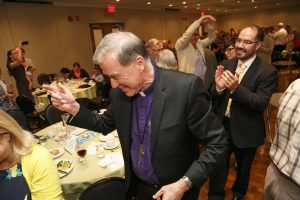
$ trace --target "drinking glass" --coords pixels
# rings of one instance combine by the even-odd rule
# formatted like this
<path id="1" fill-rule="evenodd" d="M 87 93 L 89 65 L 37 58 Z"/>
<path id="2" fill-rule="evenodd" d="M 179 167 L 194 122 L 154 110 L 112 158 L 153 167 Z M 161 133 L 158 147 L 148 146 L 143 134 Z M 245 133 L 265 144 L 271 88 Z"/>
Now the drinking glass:
<path id="1" fill-rule="evenodd" d="M 76 152 L 78 156 L 80 165 L 83 167 L 86 166 L 87 162 L 86 163 L 86 159 L 85 157 L 87 153 L 86 145 L 84 143 L 82 144 L 76 144 Z"/>
<path id="2" fill-rule="evenodd" d="M 70 115 L 69 113 L 65 113 L 61 115 L 62 120 L 63 124 L 63 126 L 67 127 L 67 120 L 69 119 Z"/>

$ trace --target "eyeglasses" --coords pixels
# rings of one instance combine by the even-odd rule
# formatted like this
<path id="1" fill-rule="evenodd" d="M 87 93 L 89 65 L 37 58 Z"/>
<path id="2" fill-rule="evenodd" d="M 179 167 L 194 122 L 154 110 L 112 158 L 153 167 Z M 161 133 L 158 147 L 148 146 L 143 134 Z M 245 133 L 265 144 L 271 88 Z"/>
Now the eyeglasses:
<path id="1" fill-rule="evenodd" d="M 241 44 L 242 43 L 246 45 L 254 44 L 255 43 L 260 42 L 258 41 L 252 41 L 248 40 L 236 39 L 235 42 L 237 44 Z"/>
<path id="2" fill-rule="evenodd" d="M 228 53 L 235 49 L 236 48 L 228 48 L 224 51 Z"/>

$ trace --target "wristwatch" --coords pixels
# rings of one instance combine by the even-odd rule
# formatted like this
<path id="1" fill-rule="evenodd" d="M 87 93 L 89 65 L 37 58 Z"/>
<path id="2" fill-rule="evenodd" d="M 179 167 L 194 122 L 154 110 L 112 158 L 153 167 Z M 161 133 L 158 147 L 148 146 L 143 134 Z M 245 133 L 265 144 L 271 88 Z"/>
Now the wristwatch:
<path id="1" fill-rule="evenodd" d="M 193 186 L 192 185 L 192 182 L 191 181 L 187 176 L 183 176 L 182 178 L 189 187 Z"/>

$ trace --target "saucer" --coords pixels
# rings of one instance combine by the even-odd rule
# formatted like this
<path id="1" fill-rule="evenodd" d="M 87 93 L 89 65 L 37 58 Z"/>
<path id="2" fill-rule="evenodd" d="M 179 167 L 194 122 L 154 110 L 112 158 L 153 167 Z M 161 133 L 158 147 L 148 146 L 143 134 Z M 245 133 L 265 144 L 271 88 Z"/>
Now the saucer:
<path id="1" fill-rule="evenodd" d="M 115 143 L 115 145 L 110 147 L 108 147 L 105 143 L 103 146 L 104 149 L 109 150 L 113 149 L 119 146 L 119 143 Z"/>
<path id="2" fill-rule="evenodd" d="M 64 149 L 60 147 L 54 147 L 56 148 L 49 149 L 49 151 L 51 155 L 54 159 L 59 157 L 63 155 L 64 153 Z"/>

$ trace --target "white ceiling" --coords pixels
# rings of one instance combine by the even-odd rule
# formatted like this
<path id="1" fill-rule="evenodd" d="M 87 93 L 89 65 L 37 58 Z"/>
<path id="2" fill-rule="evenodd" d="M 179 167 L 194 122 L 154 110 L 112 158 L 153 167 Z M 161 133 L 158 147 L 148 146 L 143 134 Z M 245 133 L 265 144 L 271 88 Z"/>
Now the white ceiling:
<path id="1" fill-rule="evenodd" d="M 162 10 L 169 9 L 180 10 L 183 12 L 193 12 L 198 13 L 203 10 L 207 14 L 211 14 L 216 15 L 236 13 L 279 8 L 294 7 L 296 6 L 300 8 L 300 0 L 118 0 L 120 1 L 112 0 L 4 0 L 2 1 L 19 2 L 51 2 L 55 5 L 60 6 L 93 7 L 97 7 L 104 8 L 108 5 L 115 5 L 116 9 L 129 9 L 152 10 Z M 148 4 L 149 1 L 152 4 Z M 171 4 L 173 6 L 168 6 Z"/>

